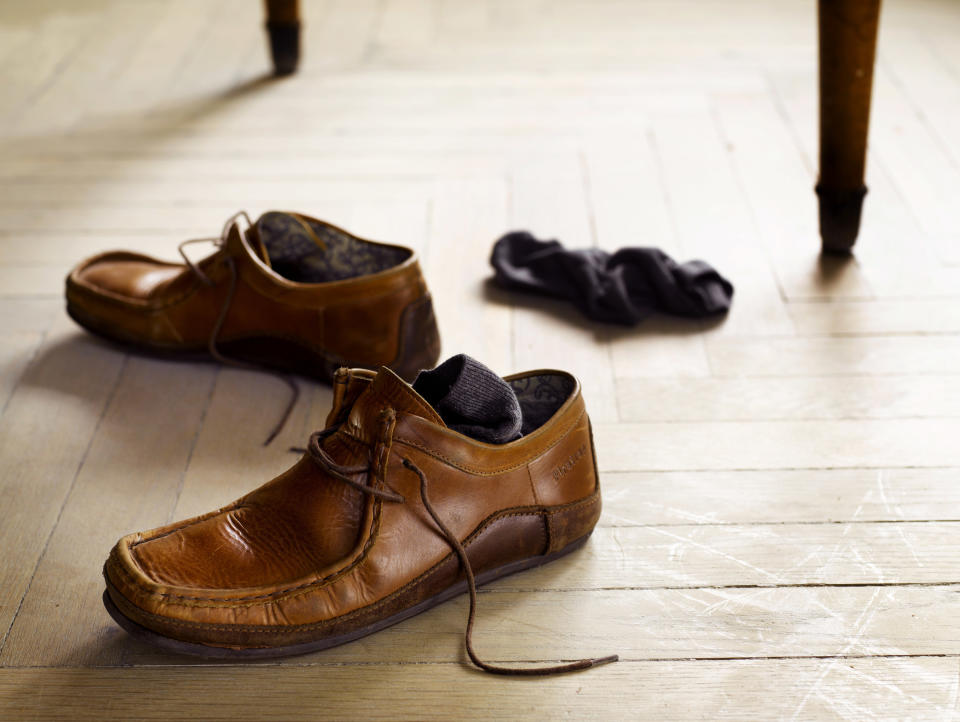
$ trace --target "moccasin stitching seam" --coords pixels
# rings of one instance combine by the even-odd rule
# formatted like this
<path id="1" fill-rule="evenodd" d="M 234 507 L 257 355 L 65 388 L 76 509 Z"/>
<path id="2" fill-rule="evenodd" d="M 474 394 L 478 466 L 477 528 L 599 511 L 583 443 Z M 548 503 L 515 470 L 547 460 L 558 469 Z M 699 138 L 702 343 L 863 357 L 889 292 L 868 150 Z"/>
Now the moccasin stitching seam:
<path id="1" fill-rule="evenodd" d="M 118 571 L 136 586 L 141 595 L 150 598 L 159 598 L 206 602 L 219 602 L 215 604 L 199 604 L 176 602 L 169 604 L 177 606 L 207 608 L 246 606 L 255 606 L 264 604 L 264 600 L 284 599 L 302 595 L 312 588 L 324 585 L 348 572 L 363 560 L 379 531 L 381 507 L 378 507 L 376 521 L 377 528 L 365 545 L 361 555 L 348 566 L 325 577 L 305 584 L 265 594 L 226 598 L 206 597 L 147 591 L 139 580 L 134 579 L 122 565 L 118 565 Z M 564 505 L 546 508 L 521 507 L 516 511 L 506 510 L 492 514 L 467 538 L 467 546 L 491 524 L 502 518 L 533 515 L 552 515 L 591 503 L 600 492 L 596 491 L 589 496 Z M 418 582 L 419 576 L 400 589 L 399 592 Z M 251 602 L 248 604 L 233 604 L 247 601 Z M 378 499 L 375 503 L 383 504 Z"/>
<path id="2" fill-rule="evenodd" d="M 161 534 L 147 538 L 142 538 L 129 545 L 131 549 L 142 544 L 158 540 L 177 532 L 208 520 L 223 513 L 227 513 L 244 508 L 243 500 L 247 497 L 242 497 L 241 499 L 218 510 L 185 521 L 181 524 L 173 528 L 167 530 Z M 343 431 L 345 435 L 349 436 L 363 445 L 365 442 Z"/>
<path id="3" fill-rule="evenodd" d="M 71 283 L 74 289 L 87 293 L 94 299 L 114 301 L 119 304 L 139 309 L 147 308 L 153 310 L 162 310 L 183 302 L 200 291 L 202 287 L 199 281 L 194 280 L 194 285 L 173 297 L 166 299 L 160 304 L 151 303 L 152 299 L 139 300 L 98 287 L 79 279 L 75 280 L 71 279 Z"/>
<path id="4" fill-rule="evenodd" d="M 345 567 L 337 570 L 323 578 L 294 587 L 265 594 L 229 598 L 201 597 L 168 593 L 147 591 L 140 580 L 135 579 L 122 565 L 118 565 L 118 571 L 135 585 L 140 595 L 152 598 L 177 599 L 203 601 L 222 602 L 218 604 L 203 605 L 199 604 L 173 603 L 178 606 L 199 607 L 254 606 L 263 602 L 253 601 L 249 604 L 237 605 L 229 604 L 236 601 L 272 599 L 280 597 L 286 598 L 287 592 L 297 592 L 317 586 L 322 586 L 337 579 L 350 571 L 367 557 L 370 548 L 377 539 L 380 528 L 382 505 L 382 501 L 375 499 L 374 503 L 376 507 L 371 534 L 357 558 Z M 288 596 L 298 596 L 294 594 Z"/>
<path id="5" fill-rule="evenodd" d="M 435 573 L 448 561 L 456 556 L 451 552 L 432 567 L 386 597 L 368 605 L 339 616 L 311 624 L 274 627 L 251 625 L 212 625 L 207 623 L 173 619 L 137 608 L 138 613 L 154 618 L 169 626 L 217 631 L 260 632 L 273 634 L 321 628 L 339 622 L 374 612 L 391 601 L 392 599 L 420 583 L 429 576 Z M 537 511 L 524 510 L 493 517 L 471 535 L 468 544 L 473 543 L 482 531 L 492 524 L 508 518 L 524 516 L 540 517 L 545 513 L 543 510 Z M 254 605 L 210 605 L 178 604 L 175 606 L 196 607 L 243 606 L 256 606 Z M 572 506 L 588 503 L 593 500 L 591 496 L 573 503 Z M 546 532 L 541 531 L 541 535 L 546 539 Z"/>

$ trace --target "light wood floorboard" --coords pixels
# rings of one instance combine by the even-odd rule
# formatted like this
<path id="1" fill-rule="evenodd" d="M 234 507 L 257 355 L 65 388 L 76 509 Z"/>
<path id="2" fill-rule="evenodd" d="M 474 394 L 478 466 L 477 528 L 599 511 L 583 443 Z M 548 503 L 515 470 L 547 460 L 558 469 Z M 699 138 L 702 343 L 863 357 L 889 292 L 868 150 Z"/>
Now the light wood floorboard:
<path id="1" fill-rule="evenodd" d="M 855 259 L 818 259 L 815 1 L 697 0 L 304 0 L 304 58 L 296 77 L 269 79 L 261 3 L 255 0 L 37 0 L 0 7 L 0 719 L 591 719 L 960 719 L 960 89 L 960 6 L 950 0 L 884 0 L 863 225 Z M 528 664 L 619 652 L 621 662 L 581 674 L 538 680 L 503 679 L 470 669 L 462 647 L 467 601 L 462 597 L 363 640 L 324 652 L 270 663 L 222 664 L 164 654 L 128 638 L 101 608 L 101 565 L 116 538 L 224 505 L 285 469 L 297 457 L 287 451 L 325 423 L 332 391 L 305 379 L 291 419 L 273 446 L 261 444 L 287 400 L 288 387 L 270 375 L 200 363 L 165 362 L 131 353 L 85 335 L 63 312 L 63 277 L 83 257 L 119 247 L 173 260 L 179 240 L 217 235 L 224 218 L 239 210 L 294 209 L 418 251 L 434 298 L 445 355 L 467 352 L 504 374 L 536 367 L 564 367 L 580 376 L 595 429 L 604 513 L 587 547 L 562 561 L 494 583 L 480 592 L 476 645 L 492 661 Z M 502 233 L 522 229 L 578 247 L 658 246 L 679 260 L 703 258 L 733 280 L 737 294 L 727 319 L 697 322 L 655 316 L 635 329 L 592 324 L 560 301 L 520 296 L 489 285 L 491 245 Z"/>

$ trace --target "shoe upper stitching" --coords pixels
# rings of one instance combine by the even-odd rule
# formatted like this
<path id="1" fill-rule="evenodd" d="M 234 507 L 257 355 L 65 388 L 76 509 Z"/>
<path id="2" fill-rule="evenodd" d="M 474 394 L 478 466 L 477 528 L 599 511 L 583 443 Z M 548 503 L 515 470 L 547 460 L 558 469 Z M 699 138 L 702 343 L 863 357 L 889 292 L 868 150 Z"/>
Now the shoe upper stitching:
<path id="1" fill-rule="evenodd" d="M 530 463 L 530 459 L 512 465 L 490 469 L 479 469 L 462 464 L 447 456 L 438 452 L 434 451 L 417 441 L 399 436 L 395 436 L 395 441 L 418 449 L 428 455 L 460 470 L 480 476 L 492 476 L 520 468 Z M 570 432 L 587 413 L 584 408 L 575 420 L 560 432 L 555 440 L 541 451 L 539 456 L 541 456 L 562 442 Z"/>
<path id="2" fill-rule="evenodd" d="M 346 574 L 365 559 L 370 549 L 378 536 L 380 527 L 382 502 L 378 499 L 374 499 L 375 508 L 374 528 L 356 559 L 343 568 L 339 569 L 320 579 L 294 587 L 266 594 L 227 598 L 205 597 L 146 591 L 141 581 L 136 578 L 120 564 L 115 568 L 127 581 L 132 583 L 141 595 L 151 598 L 178 599 L 186 600 L 224 602 L 221 604 L 204 605 L 198 604 L 181 604 L 177 606 L 213 607 L 230 606 L 230 602 L 250 600 L 250 604 L 236 606 L 254 606 L 260 603 L 252 600 L 269 599 L 286 596 L 291 592 L 296 592 L 317 586 L 322 586 Z M 298 594 L 289 594 L 290 598 Z"/>
<path id="3" fill-rule="evenodd" d="M 200 628 L 212 631 L 248 631 L 274 633 L 320 628 L 358 616 L 372 613 L 409 589 L 419 584 L 424 580 L 435 573 L 455 555 L 451 552 L 433 566 L 406 584 L 380 600 L 342 615 L 314 623 L 281 627 L 272 627 L 252 625 L 213 625 L 206 623 L 172 619 L 137 608 L 137 612 L 159 620 L 166 625 L 190 628 Z M 536 512 L 518 512 L 497 517 L 485 524 L 473 534 L 467 544 L 468 546 L 475 541 L 475 537 L 491 524 L 507 518 L 526 516 L 541 516 Z M 220 606 L 222 605 L 204 605 L 182 604 L 177 606 L 197 607 Z M 545 532 L 541 531 L 541 535 L 545 537 Z"/>
<path id="4" fill-rule="evenodd" d="M 337 623 L 341 623 L 354 617 L 370 614 L 387 604 L 395 598 L 435 573 L 455 555 L 451 552 L 432 567 L 386 597 L 372 604 L 332 618 L 315 623 L 278 627 L 250 625 L 215 625 L 206 623 L 172 619 L 136 608 L 137 613 L 158 620 L 167 626 L 215 631 L 250 632 L 273 634 L 278 634 L 322 628 Z M 540 516 L 544 514 L 549 516 L 574 507 L 597 501 L 599 495 L 595 493 L 588 497 L 548 511 L 520 511 L 491 517 L 467 539 L 467 546 L 474 542 L 487 527 L 503 519 L 522 516 Z M 541 536 L 546 540 L 546 533 L 541 527 Z M 177 605 L 181 606 L 209 606 L 207 605 Z"/>
<path id="5" fill-rule="evenodd" d="M 359 556 L 345 568 L 335 571 L 323 578 L 292 587 L 265 594 L 225 598 L 207 597 L 158 592 L 151 592 L 144 590 L 140 582 L 133 578 L 121 565 L 117 566 L 127 578 L 145 595 L 152 598 L 181 599 L 186 600 L 220 602 L 224 603 L 249 601 L 263 599 L 272 599 L 315 587 L 322 586 L 349 571 L 366 557 L 379 532 L 379 526 L 381 519 L 381 502 L 375 500 L 376 507 L 375 528 L 365 544 Z M 459 469 L 480 475 L 489 476 L 518 468 L 530 462 L 525 462 L 498 470 L 488 471 L 473 470 L 457 463 L 442 455 L 432 452 L 421 445 L 395 436 L 394 441 L 417 447 L 429 455 L 438 458 Z M 555 441 L 543 450 L 543 454 L 559 444 L 584 416 L 586 412 L 584 408 L 574 421 L 560 433 Z M 210 516 L 201 516 L 165 533 L 164 536 L 205 520 Z M 140 540 L 137 545 L 150 540 Z M 485 529 L 485 524 L 478 531 Z M 565 508 L 562 506 L 555 509 Z"/>
<path id="6" fill-rule="evenodd" d="M 291 598 L 307 592 L 307 590 L 327 584 L 351 570 L 365 558 L 375 538 L 379 532 L 380 508 L 377 508 L 377 534 L 372 534 L 359 557 L 346 567 L 319 580 L 265 594 L 234 597 L 206 597 L 147 591 L 139 580 L 133 578 L 131 574 L 119 564 L 115 568 L 127 581 L 132 582 L 142 596 L 150 598 L 175 599 L 185 601 L 169 603 L 170 606 L 203 607 L 255 606 L 265 603 L 264 600 L 275 601 L 281 598 Z M 466 545 L 472 543 L 488 526 L 502 518 L 530 515 L 545 515 L 550 516 L 594 501 L 599 495 L 597 491 L 589 496 L 567 504 L 549 508 L 537 507 L 523 507 L 496 513 L 487 518 L 466 540 Z M 418 577 L 400 589 L 404 589 L 419 581 Z M 194 604 L 188 602 L 217 602 L 214 604 Z M 191 622 L 184 624 L 204 626 L 204 623 Z M 247 604 L 234 604 L 234 602 L 250 602 Z M 156 615 L 167 622 L 168 618 Z M 234 626 L 226 629 L 240 629 Z M 374 500 L 379 505 L 383 504 L 378 500 Z M 384 603 L 384 599 L 375 604 Z M 150 614 L 144 610 L 139 611 Z"/>
<path id="7" fill-rule="evenodd" d="M 160 311 L 179 304 L 187 300 L 201 290 L 202 286 L 199 281 L 195 279 L 191 287 L 158 303 L 153 299 L 138 299 L 127 296 L 96 286 L 81 279 L 71 279 L 74 289 L 84 292 L 96 300 L 107 300 L 123 306 L 154 311 Z M 187 266 L 181 266 L 185 270 Z"/>
<path id="8" fill-rule="evenodd" d="M 158 535 L 139 539 L 130 544 L 131 550 L 136 547 L 142 544 L 164 538 L 172 534 L 194 525 L 201 523 L 222 513 L 227 513 L 244 508 L 243 500 L 247 497 L 242 498 L 216 511 L 208 513 L 185 521 L 181 524 Z M 347 436 L 361 444 L 365 444 L 362 440 L 344 432 Z"/>

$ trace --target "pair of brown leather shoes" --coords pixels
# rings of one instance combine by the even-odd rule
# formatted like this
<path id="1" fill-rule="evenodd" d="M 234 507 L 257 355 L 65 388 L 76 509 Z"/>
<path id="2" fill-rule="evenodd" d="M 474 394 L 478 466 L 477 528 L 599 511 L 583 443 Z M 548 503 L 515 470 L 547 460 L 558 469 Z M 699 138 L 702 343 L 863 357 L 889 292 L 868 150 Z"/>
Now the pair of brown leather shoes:
<path id="1" fill-rule="evenodd" d="M 479 660 L 470 640 L 478 584 L 550 561 L 581 547 L 598 521 L 601 504 L 589 421 L 576 379 L 562 371 L 538 370 L 501 379 L 474 361 L 459 356 L 412 385 L 404 382 L 437 362 L 439 341 L 429 294 L 412 250 L 363 240 L 327 223 L 297 214 L 270 212 L 253 223 L 236 216 L 228 221 L 214 254 L 200 262 L 169 263 L 127 252 L 104 253 L 79 265 L 67 279 L 67 310 L 80 324 L 101 335 L 152 352 L 189 356 L 207 353 L 222 360 L 293 371 L 333 382 L 334 400 L 325 429 L 313 434 L 301 459 L 284 474 L 219 511 L 120 539 L 106 562 L 104 603 L 115 620 L 132 634 L 170 650 L 213 657 L 265 657 L 303 653 L 342 644 L 405 619 L 467 590 L 471 600 L 466 642 L 470 658 L 484 670 L 499 673 L 539 674 L 587 668 L 614 658 L 587 660 L 548 668 L 503 668 Z"/>

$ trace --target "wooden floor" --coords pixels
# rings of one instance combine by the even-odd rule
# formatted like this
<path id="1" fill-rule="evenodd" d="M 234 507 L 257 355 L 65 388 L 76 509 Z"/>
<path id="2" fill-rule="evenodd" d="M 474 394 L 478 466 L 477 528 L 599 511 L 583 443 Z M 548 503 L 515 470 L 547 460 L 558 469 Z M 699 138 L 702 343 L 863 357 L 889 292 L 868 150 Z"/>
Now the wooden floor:
<path id="1" fill-rule="evenodd" d="M 305 63 L 299 76 L 268 80 L 260 5 L 254 0 L 36 0 L 0 3 L 0 717 L 6 719 L 573 718 L 624 719 L 958 719 L 960 713 L 960 5 L 949 0 L 884 0 L 864 226 L 853 262 L 820 262 L 816 224 L 815 7 L 813 0 L 306 0 Z M 552 566 L 497 582 L 481 594 L 477 646 L 490 660 L 551 660 L 619 652 L 622 662 L 585 673 L 543 680 L 496 679 L 468 668 L 462 648 L 464 599 L 342 648 L 272 664 L 206 664 L 158 653 L 126 637 L 102 610 L 100 566 L 116 537 L 220 506 L 290 465 L 285 448 L 321 425 L 331 398 L 328 389 L 310 384 L 282 438 L 267 450 L 259 444 L 286 399 L 285 387 L 270 375 L 144 358 L 98 342 L 76 328 L 63 311 L 63 277 L 71 264 L 101 249 L 128 248 L 172 258 L 179 239 L 216 234 L 225 218 L 240 209 L 301 209 L 364 235 L 418 247 L 436 299 L 445 353 L 468 352 L 503 373 L 555 365 L 579 374 L 595 425 L 606 507 L 587 549 Z M 564 305 L 512 296 L 487 285 L 489 246 L 500 233 L 518 227 L 577 246 L 657 245 L 681 259 L 703 257 L 731 278 L 738 289 L 730 318 L 716 325 L 655 319 L 632 331 L 589 325 Z"/>

